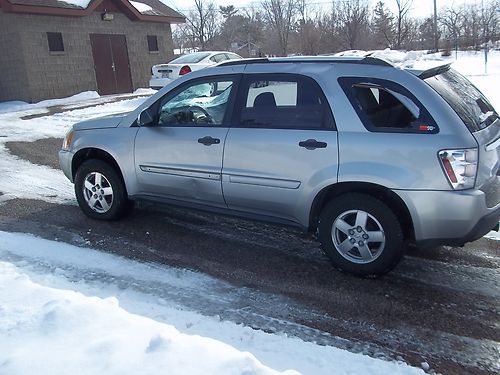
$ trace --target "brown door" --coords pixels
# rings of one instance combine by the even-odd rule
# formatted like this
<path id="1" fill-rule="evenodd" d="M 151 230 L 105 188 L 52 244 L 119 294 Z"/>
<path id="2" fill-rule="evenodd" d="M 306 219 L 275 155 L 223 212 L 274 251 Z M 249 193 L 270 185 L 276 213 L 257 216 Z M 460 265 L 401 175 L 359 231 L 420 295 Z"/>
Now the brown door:
<path id="1" fill-rule="evenodd" d="M 99 94 L 103 95 L 130 92 L 132 92 L 132 86 L 127 47 L 125 35 L 90 34 L 90 38 L 93 56 L 95 72 Z"/>

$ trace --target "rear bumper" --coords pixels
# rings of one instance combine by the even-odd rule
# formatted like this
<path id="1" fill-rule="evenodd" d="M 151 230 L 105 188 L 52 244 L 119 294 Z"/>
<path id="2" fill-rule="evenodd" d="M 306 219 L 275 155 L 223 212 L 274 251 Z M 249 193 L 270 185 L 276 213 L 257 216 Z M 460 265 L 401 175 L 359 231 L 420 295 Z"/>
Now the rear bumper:
<path id="1" fill-rule="evenodd" d="M 160 78 L 152 76 L 149 82 L 150 89 L 151 88 L 157 90 L 158 90 L 170 83 L 174 81 L 174 79 L 168 78 Z"/>
<path id="2" fill-rule="evenodd" d="M 479 190 L 467 190 L 465 191 L 395 191 L 405 202 L 412 218 L 416 244 L 420 247 L 428 247 L 441 245 L 462 246 L 466 243 L 474 241 L 482 237 L 494 228 L 500 220 L 500 202 L 493 207 L 487 207 L 485 193 Z"/>
<path id="3" fill-rule="evenodd" d="M 462 246 L 468 242 L 472 242 L 482 237 L 491 231 L 495 229 L 498 231 L 498 227 L 500 219 L 500 207 L 497 210 L 480 219 L 470 232 L 463 237 L 457 238 L 440 238 L 417 241 L 416 243 L 417 247 L 426 248 L 438 246 L 442 245 L 455 246 Z"/>

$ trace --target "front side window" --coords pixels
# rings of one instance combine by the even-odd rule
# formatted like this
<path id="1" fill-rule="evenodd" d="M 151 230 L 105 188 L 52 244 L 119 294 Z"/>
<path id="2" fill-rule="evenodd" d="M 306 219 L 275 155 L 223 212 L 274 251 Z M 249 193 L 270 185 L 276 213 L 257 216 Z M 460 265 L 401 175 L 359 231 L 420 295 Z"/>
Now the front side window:
<path id="1" fill-rule="evenodd" d="M 160 105 L 158 125 L 162 126 L 219 126 L 223 124 L 228 104 L 233 88 L 233 80 L 214 80 L 205 81 L 197 81 L 184 87 L 172 96 L 166 98 Z"/>
<path id="2" fill-rule="evenodd" d="M 308 129 L 333 128 L 333 118 L 328 104 L 319 86 L 313 79 L 304 76 L 283 74 L 248 76 L 242 86 L 242 101 L 239 106 L 240 110 L 238 125 L 244 127 L 283 128 L 298 129 Z"/>
<path id="3" fill-rule="evenodd" d="M 434 121 L 428 112 L 412 94 L 402 87 L 392 82 L 377 79 L 349 78 L 340 78 L 339 81 L 350 101 L 364 125 L 369 131 L 382 132 L 438 133 L 438 128 Z"/>

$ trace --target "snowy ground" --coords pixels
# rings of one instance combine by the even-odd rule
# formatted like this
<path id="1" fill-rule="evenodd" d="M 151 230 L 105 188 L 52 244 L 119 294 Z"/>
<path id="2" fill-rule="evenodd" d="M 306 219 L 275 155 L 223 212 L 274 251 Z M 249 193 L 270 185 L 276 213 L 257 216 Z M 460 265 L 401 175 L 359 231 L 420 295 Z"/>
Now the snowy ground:
<path id="1" fill-rule="evenodd" d="M 151 264 L 143 264 L 101 252 L 37 238 L 28 235 L 0 232 L 0 318 L 0 374 L 61 374 L 68 368 L 81 369 L 79 373 L 90 374 L 105 373 L 116 374 L 157 373 L 164 369 L 173 374 L 269 374 L 290 369 L 306 374 L 416 374 L 422 371 L 400 363 L 384 361 L 334 348 L 307 343 L 295 338 L 271 334 L 220 320 L 217 316 L 207 317 L 181 309 L 171 301 L 158 295 L 155 287 L 183 291 L 191 289 L 209 295 L 216 289 L 230 293 L 231 286 L 208 277 L 185 270 L 171 269 Z"/>
<path id="2" fill-rule="evenodd" d="M 402 363 L 384 361 L 334 348 L 307 343 L 295 338 L 271 334 L 221 320 L 216 316 L 208 317 L 189 311 L 156 294 L 154 288 L 144 289 L 139 286 L 161 284 L 173 288 L 207 291 L 233 288 L 216 280 L 193 272 L 139 263 L 89 249 L 84 249 L 53 241 L 48 241 L 25 235 L 0 232 L 0 364 L 0 374 L 48 374 L 67 373 L 69 368 L 76 373 L 156 373 L 160 371 L 183 374 L 271 374 L 277 371 L 300 372 L 306 374 L 353 374 L 422 373 Z M 139 105 L 145 98 L 135 98 L 107 104 L 94 93 L 83 93 L 76 97 L 31 105 L 24 103 L 0 104 L 0 193 L 0 201 L 17 197 L 46 200 L 55 203 L 75 203 L 73 187 L 60 171 L 21 160 L 7 152 L 4 144 L 9 141 L 32 141 L 43 138 L 61 137 L 74 122 L 104 115 L 128 111 Z M 469 76 L 488 97 L 496 108 L 500 110 L 500 97 L 496 86 L 500 78 L 500 52 L 491 53 L 488 75 L 482 75 L 482 54 L 461 54 L 455 67 Z M 23 116 L 46 112 L 47 105 L 65 106 L 65 112 L 34 119 L 22 120 Z M 77 109 L 82 99 L 90 100 L 96 107 Z M 491 232 L 488 237 L 500 239 L 497 233 Z M 427 55 L 417 59 L 434 59 Z"/>

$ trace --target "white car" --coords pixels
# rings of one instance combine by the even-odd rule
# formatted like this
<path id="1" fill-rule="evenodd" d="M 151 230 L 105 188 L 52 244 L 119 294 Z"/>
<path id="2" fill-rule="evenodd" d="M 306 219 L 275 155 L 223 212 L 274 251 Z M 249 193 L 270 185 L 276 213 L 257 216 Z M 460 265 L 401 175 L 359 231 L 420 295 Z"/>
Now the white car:
<path id="1" fill-rule="evenodd" d="M 208 67 L 224 61 L 242 59 L 242 57 L 232 52 L 220 51 L 202 51 L 184 55 L 183 55 L 173 60 L 166 64 L 162 64 L 154 65 L 151 70 L 152 74 L 149 85 L 152 89 L 159 89 L 181 76 L 193 71 Z"/>

